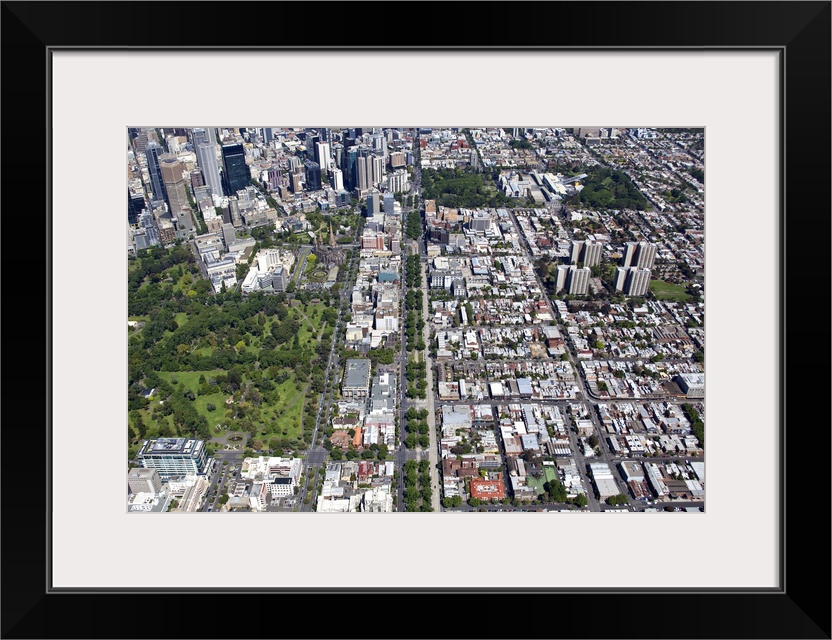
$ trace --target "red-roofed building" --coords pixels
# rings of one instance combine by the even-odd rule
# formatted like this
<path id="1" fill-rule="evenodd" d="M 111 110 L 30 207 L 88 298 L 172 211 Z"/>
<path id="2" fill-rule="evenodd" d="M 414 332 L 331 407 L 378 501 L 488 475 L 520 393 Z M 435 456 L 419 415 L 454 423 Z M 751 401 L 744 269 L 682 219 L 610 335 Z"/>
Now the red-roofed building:
<path id="1" fill-rule="evenodd" d="M 487 480 L 480 478 L 472 478 L 470 482 L 470 489 L 471 497 L 483 500 L 500 500 L 505 498 L 505 493 L 502 478 L 502 474 L 496 474 L 496 478 Z"/>
<path id="2" fill-rule="evenodd" d="M 371 476 L 373 471 L 373 467 L 371 462 L 365 460 L 359 461 L 358 470 L 358 481 L 362 483 L 366 482 Z"/>

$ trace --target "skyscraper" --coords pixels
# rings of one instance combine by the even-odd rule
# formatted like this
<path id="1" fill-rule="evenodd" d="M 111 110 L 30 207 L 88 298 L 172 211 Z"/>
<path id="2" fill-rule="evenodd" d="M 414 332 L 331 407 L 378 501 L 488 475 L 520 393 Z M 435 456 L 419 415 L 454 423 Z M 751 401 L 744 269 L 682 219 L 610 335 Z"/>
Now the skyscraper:
<path id="1" fill-rule="evenodd" d="M 633 266 L 624 268 L 620 267 L 617 270 L 616 277 L 614 285 L 616 290 L 622 291 L 628 296 L 645 296 L 649 288 L 649 284 L 652 270 Z"/>
<path id="2" fill-rule="evenodd" d="M 625 293 L 630 296 L 644 296 L 648 292 L 651 273 L 650 269 L 635 267 L 637 268 L 630 268 L 625 287 Z"/>
<path id="3" fill-rule="evenodd" d="M 556 269 L 555 284 L 555 292 L 560 292 L 566 285 L 567 277 L 569 273 L 570 269 L 570 265 L 558 265 Z"/>
<path id="4" fill-rule="evenodd" d="M 648 243 L 644 241 L 639 242 L 626 242 L 622 266 L 626 267 L 635 266 L 641 268 L 653 269 L 657 248 L 655 244 Z"/>
<path id="5" fill-rule="evenodd" d="M 372 155 L 370 167 L 372 173 L 371 177 L 371 181 L 374 186 L 378 186 L 384 181 L 385 175 L 385 160 L 383 155 Z"/>
<path id="6" fill-rule="evenodd" d="M 567 280 L 567 289 L 569 294 L 578 295 L 585 295 L 587 292 L 590 275 L 590 269 L 586 267 L 580 269 L 575 266 L 570 266 L 569 273 Z"/>
<path id="7" fill-rule="evenodd" d="M 354 187 L 362 191 L 366 191 L 370 187 L 371 169 L 369 165 L 370 163 L 370 158 L 366 156 L 362 156 L 359 149 L 358 157 L 356 159 L 354 179 L 353 178 Z"/>
<path id="8" fill-rule="evenodd" d="M 583 249 L 585 242 L 583 241 L 577 241 L 573 240 L 571 243 L 570 264 L 575 264 L 580 261 L 581 257 L 581 253 Z"/>
<path id="9" fill-rule="evenodd" d="M 268 171 L 268 185 L 270 190 L 277 190 L 282 183 L 282 178 L 283 172 L 276 167 L 271 167 Z"/>
<path id="10" fill-rule="evenodd" d="M 316 144 L 315 151 L 315 159 L 322 171 L 328 172 L 330 169 L 330 145 L 325 142 L 320 142 Z"/>
<path id="11" fill-rule="evenodd" d="M 603 245 L 592 241 L 576 241 L 572 240 L 571 246 L 570 263 L 573 264 L 580 262 L 587 267 L 596 266 L 600 264 Z"/>
<path id="12" fill-rule="evenodd" d="M 336 191 L 344 189 L 343 173 L 340 168 L 334 167 L 332 170 L 332 179 L 331 184 L 332 188 Z"/>
<path id="13" fill-rule="evenodd" d="M 582 256 L 582 261 L 585 267 L 590 267 L 599 265 L 601 261 L 603 245 L 600 243 L 587 241 L 584 246 Z"/>
<path id="14" fill-rule="evenodd" d="M 343 169 L 344 171 L 344 180 L 346 189 L 351 190 L 355 188 L 356 184 L 357 169 L 358 147 L 352 146 L 347 148 L 344 156 L 345 160 Z"/>
<path id="15" fill-rule="evenodd" d="M 144 198 L 140 195 L 131 195 L 128 189 L 128 221 L 130 225 L 137 225 L 140 214 L 145 207 Z"/>
<path id="16" fill-rule="evenodd" d="M 628 273 L 628 268 L 624 267 L 618 267 L 616 270 L 616 274 L 614 284 L 615 289 L 619 291 L 623 291 L 626 281 Z"/>
<path id="17" fill-rule="evenodd" d="M 223 145 L 222 150 L 224 169 L 224 183 L 227 196 L 235 195 L 237 191 L 243 189 L 251 183 L 250 172 L 245 161 L 245 154 L 243 144 L 235 144 Z"/>
<path id="18" fill-rule="evenodd" d="M 210 187 L 212 194 L 221 197 L 223 193 L 216 153 L 216 145 L 214 144 L 211 130 L 207 130 L 202 128 L 195 128 L 193 131 L 194 148 L 197 156 L 198 163 L 206 184 Z"/>
<path id="19" fill-rule="evenodd" d="M 183 211 L 190 212 L 190 207 L 187 195 L 187 184 L 183 174 L 183 164 L 175 158 L 164 158 L 161 163 L 161 169 L 165 190 L 168 196 L 168 204 L 170 208 L 171 214 L 175 217 Z"/>
<path id="20" fill-rule="evenodd" d="M 305 189 L 309 191 L 321 190 L 321 166 L 316 162 L 308 160 L 304 164 L 306 173 L 305 184 Z"/>
<path id="21" fill-rule="evenodd" d="M 145 153 L 147 159 L 148 171 L 150 176 L 153 199 L 157 201 L 167 201 L 167 195 L 165 190 L 161 172 L 161 165 L 160 158 L 163 153 L 162 147 L 155 142 L 148 142 Z"/>
<path id="22" fill-rule="evenodd" d="M 384 214 L 393 214 L 395 211 L 395 198 L 393 192 L 388 192 L 383 195 Z"/>
<path id="23" fill-rule="evenodd" d="M 367 196 L 367 215 L 370 216 L 380 213 L 381 209 L 381 195 L 379 191 L 371 188 Z"/>

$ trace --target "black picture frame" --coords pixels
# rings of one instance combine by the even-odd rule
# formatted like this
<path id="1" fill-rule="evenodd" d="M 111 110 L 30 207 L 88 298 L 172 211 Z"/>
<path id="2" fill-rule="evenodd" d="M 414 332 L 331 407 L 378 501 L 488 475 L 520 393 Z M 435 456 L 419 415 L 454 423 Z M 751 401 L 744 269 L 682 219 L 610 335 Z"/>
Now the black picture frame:
<path id="1" fill-rule="evenodd" d="M 2 128 L 3 278 L 5 357 L 3 361 L 2 454 L 2 638 L 209 637 L 271 637 L 285 628 L 284 612 L 310 637 L 451 637 L 830 638 L 830 511 L 828 502 L 830 437 L 828 413 L 828 295 L 804 300 L 801 293 L 805 279 L 829 274 L 830 213 L 830 2 L 645 2 L 407 3 L 408 22 L 394 30 L 390 4 L 103 2 L 2 2 Z M 59 453 L 49 450 L 50 385 L 76 383 L 49 378 L 50 292 L 55 283 L 42 256 L 51 252 L 49 166 L 51 52 L 61 49 L 188 48 L 193 49 L 275 47 L 273 32 L 223 26 L 223 16 L 247 16 L 286 25 L 324 22 L 319 42 L 308 42 L 312 29 L 281 29 L 281 48 L 400 48 L 580 48 L 739 50 L 760 48 L 780 51 L 782 79 L 781 326 L 781 402 L 782 552 L 780 588 L 772 590 L 578 591 L 547 593 L 456 592 L 404 590 L 381 595 L 390 620 L 371 621 L 356 613 L 370 594 L 317 591 L 281 595 L 204 591 L 58 592 L 50 588 L 48 533 L 49 474 L 31 472 L 31 460 L 42 455 L 45 469 Z M 217 616 L 215 611 L 234 611 L 243 599 L 257 598 L 263 616 Z M 538 29 L 526 12 L 553 12 L 558 29 Z M 430 28 L 437 20 L 465 25 L 465 29 Z M 509 14 L 520 27 L 495 32 Z M 26 355 L 18 356 L 11 345 L 26 337 Z M 173 44 L 164 25 L 181 25 Z M 655 571 L 673 567 L 627 566 L 626 570 Z M 453 612 L 442 625 L 432 611 Z M 807 350 L 825 369 L 814 372 Z M 20 278 L 20 262 L 26 265 L 27 278 Z M 19 150 L 34 150 L 24 162 Z M 804 392 L 807 381 L 819 396 Z"/>

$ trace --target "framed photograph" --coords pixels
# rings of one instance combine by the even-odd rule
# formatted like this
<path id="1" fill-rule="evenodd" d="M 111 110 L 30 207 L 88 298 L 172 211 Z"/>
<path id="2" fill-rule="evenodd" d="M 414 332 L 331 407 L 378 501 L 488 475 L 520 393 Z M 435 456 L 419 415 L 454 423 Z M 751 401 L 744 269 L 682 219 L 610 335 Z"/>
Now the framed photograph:
<path id="1" fill-rule="evenodd" d="M 6 422 L 3 433 L 2 637 L 283 636 L 296 622 L 310 636 L 830 637 L 829 428 L 812 361 L 828 359 L 828 330 L 793 314 L 829 299 L 813 282 L 829 273 L 830 2 L 531 3 L 519 5 L 320 5 L 280 3 L 2 3 L 6 288 Z M 209 299 L 216 314 L 235 314 L 244 299 L 270 300 L 255 342 L 235 328 L 175 345 L 164 338 L 185 324 L 145 287 L 143 308 L 129 303 L 158 273 L 144 249 L 184 240 L 196 253 L 161 268 L 177 298 Z M 603 316 L 635 322 L 665 301 L 670 322 L 650 329 L 655 343 L 628 343 L 625 331 L 604 331 Z M 362 328 L 352 317 L 361 288 L 337 274 L 372 273 L 372 294 L 399 293 Z M 484 417 L 458 408 L 478 392 L 491 396 L 496 468 L 488 467 L 489 436 L 466 423 Z M 212 357 L 256 348 L 279 354 L 243 372 Z M 418 361 L 439 363 L 436 402 L 419 398 Z M 154 375 L 133 376 L 141 357 L 163 361 L 188 352 L 191 370 L 156 366 Z M 462 176 L 483 181 L 476 203 L 436 184 Z M 465 305 L 470 285 L 499 287 L 487 304 Z M 396 625 L 363 624 L 365 608 L 381 604 Z M 441 607 L 414 625 L 411 595 Z M 566 349 L 538 321 L 547 314 L 569 335 Z M 44 317 L 44 357 L 30 351 L 32 329 Z M 416 291 L 434 306 L 419 335 Z M 555 381 L 559 361 L 580 374 L 575 385 Z M 498 327 L 466 337 L 469 316 Z M 124 253 L 124 178 L 128 180 L 128 261 Z M 501 615 L 477 607 L 486 596 L 503 604 Z M 137 330 L 149 333 L 139 352 L 127 348 Z M 539 356 L 554 364 L 540 375 L 527 364 Z M 581 306 L 590 286 L 607 304 Z M 517 314 L 517 330 L 500 326 L 505 314 Z M 654 434 L 632 435 L 627 420 Z M 569 427 L 557 438 L 561 407 Z"/>

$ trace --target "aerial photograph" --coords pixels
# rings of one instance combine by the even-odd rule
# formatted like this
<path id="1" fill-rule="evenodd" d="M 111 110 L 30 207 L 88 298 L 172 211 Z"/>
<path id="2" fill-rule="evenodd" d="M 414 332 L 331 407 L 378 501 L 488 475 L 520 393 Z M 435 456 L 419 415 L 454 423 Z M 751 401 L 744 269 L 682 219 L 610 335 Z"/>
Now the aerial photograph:
<path id="1" fill-rule="evenodd" d="M 379 512 L 700 513 L 705 511 L 705 367 L 704 129 L 639 126 L 423 126 L 398 127 L 308 126 L 156 126 L 127 128 L 127 449 L 128 513 L 305 513 Z"/>

